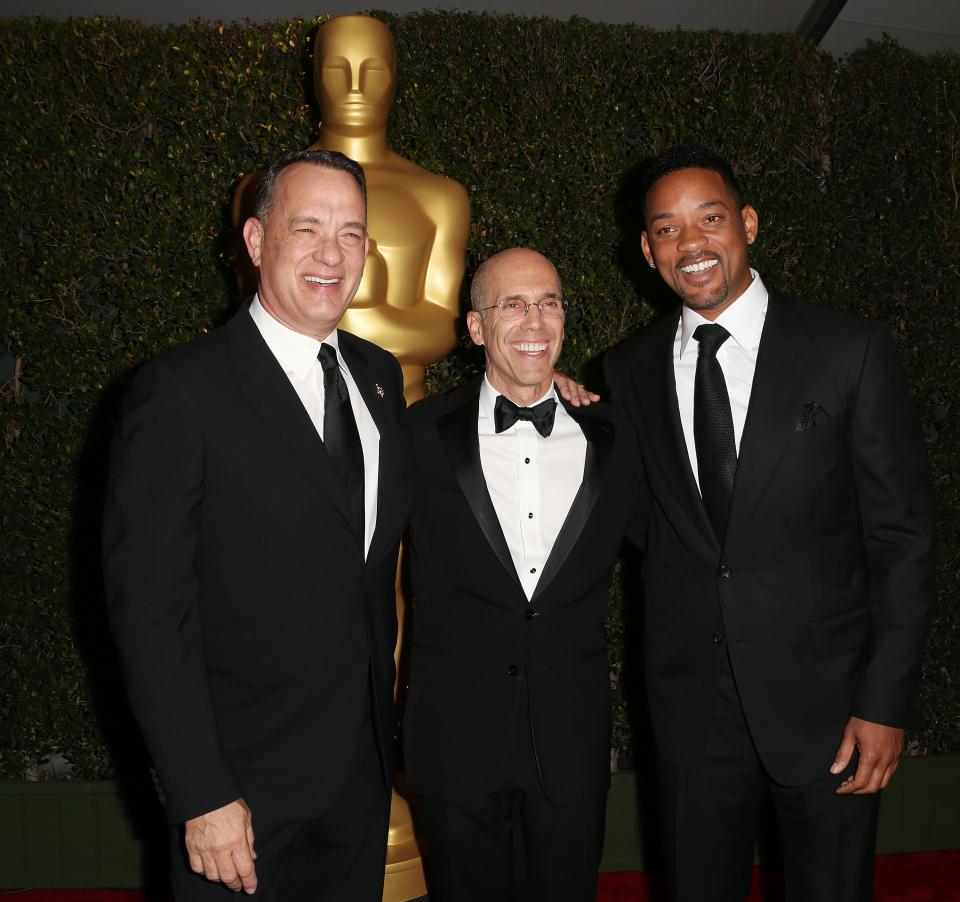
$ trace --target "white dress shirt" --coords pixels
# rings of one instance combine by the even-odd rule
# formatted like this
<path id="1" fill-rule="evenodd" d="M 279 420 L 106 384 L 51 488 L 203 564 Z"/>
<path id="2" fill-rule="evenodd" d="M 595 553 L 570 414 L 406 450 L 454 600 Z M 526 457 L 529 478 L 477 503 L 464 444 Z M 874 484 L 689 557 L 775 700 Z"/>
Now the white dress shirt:
<path id="1" fill-rule="evenodd" d="M 714 322 L 724 327 L 730 334 L 717 351 L 717 359 L 723 372 L 730 400 L 736 446 L 738 454 L 750 398 L 760 341 L 768 304 L 768 292 L 757 272 L 751 269 L 752 281 L 747 290 L 713 321 L 684 306 L 675 338 L 673 356 L 679 413 L 692 470 L 699 488 L 699 476 L 694 433 L 694 392 L 698 345 L 693 333 L 699 325 Z"/>
<path id="2" fill-rule="evenodd" d="M 269 348 L 280 364 L 301 401 L 319 436 L 323 439 L 324 409 L 324 387 L 323 372 L 318 356 L 321 343 L 310 336 L 292 330 L 268 313 L 255 295 L 249 309 L 251 316 Z M 338 333 L 335 329 L 322 343 L 334 347 L 348 391 L 361 442 L 364 465 L 364 505 L 365 509 L 364 554 L 368 552 L 376 524 L 379 458 L 379 431 L 339 350 Z"/>
<path id="3" fill-rule="evenodd" d="M 533 596 L 542 571 L 583 479 L 587 442 L 579 426 L 561 405 L 557 404 L 553 431 L 548 438 L 541 437 L 531 422 L 520 420 L 500 434 L 495 431 L 494 406 L 498 393 L 484 376 L 479 399 L 478 431 L 481 465 L 488 490 L 521 583 L 528 600 Z M 557 397 L 553 385 L 538 402 Z"/>

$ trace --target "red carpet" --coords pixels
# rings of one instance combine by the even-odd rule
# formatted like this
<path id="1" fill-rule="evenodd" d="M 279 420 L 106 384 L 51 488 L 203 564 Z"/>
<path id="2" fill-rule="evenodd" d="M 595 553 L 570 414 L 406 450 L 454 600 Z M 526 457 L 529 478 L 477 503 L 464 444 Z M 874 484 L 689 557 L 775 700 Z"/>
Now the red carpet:
<path id="1" fill-rule="evenodd" d="M 960 902 L 960 850 L 883 855 L 876 858 L 874 902 Z M 655 902 L 662 897 L 650 892 L 644 874 L 635 872 L 600 874 L 597 902 Z M 747 902 L 778 902 L 783 898 L 775 889 L 764 894 L 763 883 L 776 883 L 775 879 L 764 882 L 761 868 L 755 868 L 753 888 Z"/>
<path id="2" fill-rule="evenodd" d="M 878 856 L 876 860 L 876 886 L 874 902 L 960 902 L 960 850 L 952 851 L 910 853 Z M 143 892 L 129 890 L 91 889 L 39 889 L 33 890 L 0 892 L 9 899 L 27 902 L 162 902 L 162 900 L 148 898 Z M 597 902 L 657 902 L 657 896 L 649 892 L 645 875 L 637 872 L 600 874 L 598 885 Z M 754 875 L 754 888 L 747 902 L 777 902 L 778 896 L 775 891 L 764 894 L 761 884 L 763 875 L 757 868 Z"/>

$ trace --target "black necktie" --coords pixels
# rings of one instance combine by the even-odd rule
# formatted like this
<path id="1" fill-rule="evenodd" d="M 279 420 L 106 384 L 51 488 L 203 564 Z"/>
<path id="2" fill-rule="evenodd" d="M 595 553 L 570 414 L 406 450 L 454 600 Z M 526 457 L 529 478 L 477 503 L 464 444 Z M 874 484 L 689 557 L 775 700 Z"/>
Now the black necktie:
<path id="1" fill-rule="evenodd" d="M 519 420 L 525 420 L 530 421 L 542 437 L 548 437 L 551 433 L 554 425 L 556 400 L 551 398 L 541 402 L 533 407 L 520 407 L 502 395 L 498 395 L 495 404 L 495 429 L 498 434 L 509 428 Z"/>
<path id="2" fill-rule="evenodd" d="M 324 372 L 324 429 L 323 442 L 346 489 L 352 518 L 352 524 L 360 537 L 364 537 L 364 467 L 362 446 L 346 383 L 340 370 L 335 349 L 324 342 L 317 356 Z"/>
<path id="3" fill-rule="evenodd" d="M 693 334 L 698 343 L 698 355 L 695 379 L 694 404 L 694 433 L 701 495 L 709 518 L 720 543 L 724 541 L 737 467 L 737 458 L 734 429 L 728 393 L 723 373 L 716 356 L 717 351 L 730 334 L 721 326 L 714 323 L 697 327 Z"/>

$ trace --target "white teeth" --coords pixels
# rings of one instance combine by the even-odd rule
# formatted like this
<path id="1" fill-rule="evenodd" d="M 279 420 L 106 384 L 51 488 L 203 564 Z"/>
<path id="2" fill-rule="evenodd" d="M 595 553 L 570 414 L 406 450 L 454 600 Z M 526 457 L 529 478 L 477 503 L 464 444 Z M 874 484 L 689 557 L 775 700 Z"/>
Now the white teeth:
<path id="1" fill-rule="evenodd" d="M 325 279 L 314 276 L 308 275 L 303 278 L 309 282 L 324 285 L 330 285 L 337 284 L 340 280 L 335 278 Z"/>
<path id="2" fill-rule="evenodd" d="M 518 343 L 514 344 L 514 348 L 522 352 L 529 352 L 534 353 L 546 350 L 548 344 L 544 343 L 537 343 L 528 342 L 524 343 Z"/>
<path id="3" fill-rule="evenodd" d="M 682 271 L 692 274 L 693 273 L 705 271 L 717 265 L 719 261 L 716 259 L 710 259 L 686 266 L 681 267 Z"/>

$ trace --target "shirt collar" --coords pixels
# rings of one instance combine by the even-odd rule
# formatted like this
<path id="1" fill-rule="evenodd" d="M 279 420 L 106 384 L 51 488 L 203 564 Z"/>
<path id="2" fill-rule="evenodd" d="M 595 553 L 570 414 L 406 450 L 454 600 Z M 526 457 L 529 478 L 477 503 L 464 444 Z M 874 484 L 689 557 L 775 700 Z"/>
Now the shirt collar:
<path id="1" fill-rule="evenodd" d="M 250 314 L 271 351 L 277 359 L 284 371 L 300 379 L 305 379 L 316 365 L 321 342 L 312 337 L 293 330 L 272 316 L 262 305 L 257 294 L 249 307 Z M 338 332 L 335 328 L 322 342 L 332 346 L 337 352 L 338 361 L 343 364 L 338 345 Z"/>
<path id="2" fill-rule="evenodd" d="M 682 307 L 680 354 L 681 359 L 695 330 L 699 325 L 714 322 L 723 326 L 730 334 L 733 341 L 749 352 L 758 345 L 768 301 L 768 292 L 758 273 L 751 268 L 752 282 L 745 291 L 713 321 L 709 320 L 686 306 Z"/>
<path id="3" fill-rule="evenodd" d="M 492 386 L 485 373 L 480 389 L 479 408 L 479 419 L 493 418 L 496 399 L 502 393 Z M 539 403 L 549 398 L 556 398 L 555 384 L 551 383 L 549 390 L 540 398 L 535 403 Z"/>

